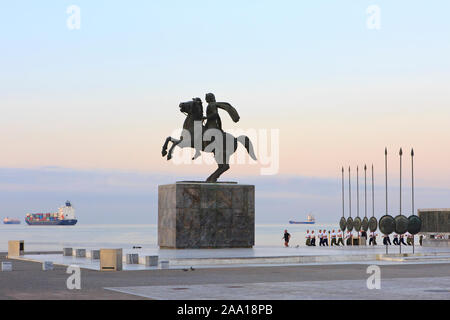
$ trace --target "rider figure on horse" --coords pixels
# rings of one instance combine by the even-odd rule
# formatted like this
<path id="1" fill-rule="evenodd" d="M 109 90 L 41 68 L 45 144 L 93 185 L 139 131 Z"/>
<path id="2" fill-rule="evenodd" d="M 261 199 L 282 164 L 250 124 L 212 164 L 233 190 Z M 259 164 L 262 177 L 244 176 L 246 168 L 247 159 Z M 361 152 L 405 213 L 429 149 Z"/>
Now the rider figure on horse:
<path id="1" fill-rule="evenodd" d="M 206 111 L 206 115 L 203 119 L 207 121 L 205 127 L 206 130 L 211 129 L 217 129 L 221 131 L 223 131 L 222 129 L 222 125 L 220 116 L 219 116 L 217 103 L 215 97 L 213 93 L 207 93 L 205 97 L 205 99 L 208 104 Z"/>

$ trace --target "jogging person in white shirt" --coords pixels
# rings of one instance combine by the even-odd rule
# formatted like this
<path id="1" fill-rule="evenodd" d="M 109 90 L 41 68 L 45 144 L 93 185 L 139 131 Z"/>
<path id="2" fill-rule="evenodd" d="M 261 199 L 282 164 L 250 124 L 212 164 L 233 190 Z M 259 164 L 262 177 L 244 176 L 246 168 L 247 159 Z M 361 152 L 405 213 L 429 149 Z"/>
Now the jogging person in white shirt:
<path id="1" fill-rule="evenodd" d="M 306 246 L 310 246 L 311 244 L 311 236 L 309 232 L 309 230 L 307 230 L 305 238 L 306 238 Z"/>
<path id="2" fill-rule="evenodd" d="M 344 247 L 343 237 L 343 233 L 339 228 L 338 232 L 337 237 L 338 235 L 338 240 L 337 244 L 339 247 L 341 243 Z"/>

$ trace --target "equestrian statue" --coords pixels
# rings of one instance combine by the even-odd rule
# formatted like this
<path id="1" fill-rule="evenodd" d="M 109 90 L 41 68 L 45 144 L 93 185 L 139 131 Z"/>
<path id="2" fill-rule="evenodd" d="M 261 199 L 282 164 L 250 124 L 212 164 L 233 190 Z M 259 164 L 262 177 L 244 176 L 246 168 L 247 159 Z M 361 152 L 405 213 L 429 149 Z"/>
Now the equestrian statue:
<path id="1" fill-rule="evenodd" d="M 244 135 L 237 137 L 223 131 L 221 119 L 219 115 L 218 109 L 225 110 L 234 122 L 238 122 L 240 118 L 238 113 L 235 108 L 226 102 L 217 102 L 213 93 L 207 93 L 205 99 L 208 104 L 206 111 L 206 116 L 203 115 L 203 106 L 200 98 L 194 98 L 190 101 L 180 103 L 179 107 L 181 112 L 185 114 L 186 118 L 183 125 L 183 130 L 180 138 L 176 139 L 171 137 L 167 137 L 162 148 L 162 156 L 167 156 L 167 160 L 171 160 L 173 151 L 175 147 L 185 148 L 187 147 L 195 149 L 195 154 L 192 160 L 194 160 L 200 156 L 202 152 L 208 152 L 213 153 L 215 160 L 218 165 L 218 169 L 209 176 L 206 181 L 214 183 L 226 171 L 230 168 L 229 164 L 230 156 L 237 150 L 238 142 L 243 145 L 252 159 L 257 161 L 254 151 L 253 146 L 249 138 Z M 170 148 L 167 152 L 169 142 L 173 142 Z M 204 120 L 207 123 L 203 124 Z"/>

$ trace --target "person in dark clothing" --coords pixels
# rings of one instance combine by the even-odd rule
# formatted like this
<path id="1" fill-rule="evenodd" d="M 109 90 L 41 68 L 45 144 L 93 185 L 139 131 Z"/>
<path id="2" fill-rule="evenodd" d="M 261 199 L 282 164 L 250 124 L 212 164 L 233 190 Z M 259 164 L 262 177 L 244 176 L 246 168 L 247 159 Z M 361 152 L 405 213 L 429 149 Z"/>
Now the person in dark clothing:
<path id="1" fill-rule="evenodd" d="M 282 240 L 283 238 L 285 242 L 285 247 L 289 247 L 289 242 L 291 235 L 287 232 L 289 231 L 285 230 L 284 233 Z"/>
<path id="2" fill-rule="evenodd" d="M 393 244 L 395 245 L 399 245 L 398 235 L 396 234 L 394 234 Z"/>
<path id="3" fill-rule="evenodd" d="M 323 230 L 323 246 L 329 246 L 328 241 L 328 237 L 330 232 L 328 230 L 328 232 L 325 230 Z"/>
<path id="4" fill-rule="evenodd" d="M 378 235 L 374 232 L 370 232 L 369 245 L 377 245 L 376 241 L 376 237 Z"/>
<path id="5" fill-rule="evenodd" d="M 401 233 L 400 238 L 399 244 L 407 245 L 404 240 L 404 234 L 402 234 Z"/>
<path id="6" fill-rule="evenodd" d="M 312 230 L 311 235 L 311 244 L 309 245 L 313 246 L 316 246 L 316 235 L 314 234 L 314 230 Z"/>
<path id="7" fill-rule="evenodd" d="M 386 245 L 391 245 L 391 243 L 389 235 L 383 235 L 383 244 Z"/>

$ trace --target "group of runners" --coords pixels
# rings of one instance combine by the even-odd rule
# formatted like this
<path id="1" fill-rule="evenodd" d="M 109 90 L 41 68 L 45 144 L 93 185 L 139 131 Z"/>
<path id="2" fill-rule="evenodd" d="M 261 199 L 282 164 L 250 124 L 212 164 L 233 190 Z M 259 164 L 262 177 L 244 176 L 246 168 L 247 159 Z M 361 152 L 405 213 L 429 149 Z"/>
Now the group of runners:
<path id="1" fill-rule="evenodd" d="M 306 246 L 316 246 L 316 239 L 318 239 L 318 246 L 335 246 L 367 245 L 367 239 L 369 235 L 369 241 L 368 245 L 377 245 L 376 241 L 378 234 L 377 232 L 367 232 L 363 230 L 358 231 L 348 231 L 344 233 L 339 228 L 337 232 L 334 230 L 323 230 L 319 230 L 316 234 L 314 230 L 306 230 Z M 415 236 L 409 233 L 399 235 L 394 233 L 393 237 L 393 245 L 413 245 Z M 285 246 L 289 248 L 289 243 L 291 236 L 286 229 L 283 236 Z M 391 243 L 389 235 L 382 235 L 384 245 L 391 245 Z M 406 244 L 403 238 L 407 239 Z"/>

